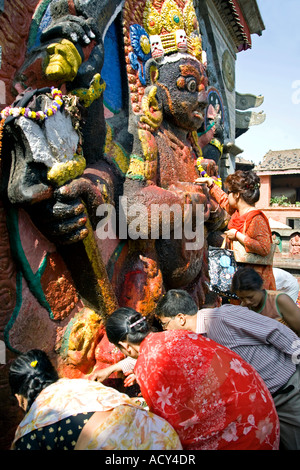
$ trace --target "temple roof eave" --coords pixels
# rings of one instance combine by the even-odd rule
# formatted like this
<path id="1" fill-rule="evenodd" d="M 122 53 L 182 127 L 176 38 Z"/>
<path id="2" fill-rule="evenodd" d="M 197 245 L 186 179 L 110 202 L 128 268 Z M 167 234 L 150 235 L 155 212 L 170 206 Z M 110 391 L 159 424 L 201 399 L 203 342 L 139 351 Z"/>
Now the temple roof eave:
<path id="1" fill-rule="evenodd" d="M 257 34 L 261 35 L 265 28 L 256 0 L 212 0 L 219 13 L 228 31 L 231 36 L 238 51 L 246 50 L 252 47 L 251 34 Z"/>
<path id="2" fill-rule="evenodd" d="M 264 30 L 266 29 L 256 0 L 238 0 L 245 19 L 248 25 L 251 34 L 256 34 L 261 36 Z"/>

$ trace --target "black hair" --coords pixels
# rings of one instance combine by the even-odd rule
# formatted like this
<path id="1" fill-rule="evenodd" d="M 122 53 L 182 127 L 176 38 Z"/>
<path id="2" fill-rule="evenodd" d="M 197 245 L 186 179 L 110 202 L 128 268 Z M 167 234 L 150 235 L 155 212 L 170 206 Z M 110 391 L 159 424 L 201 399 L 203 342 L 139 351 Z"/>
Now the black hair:
<path id="1" fill-rule="evenodd" d="M 134 309 L 127 307 L 122 307 L 113 312 L 108 318 L 106 322 L 106 333 L 109 341 L 113 344 L 118 345 L 120 341 L 125 340 L 133 344 L 140 344 L 152 330 L 152 329 L 146 318 L 144 317 Z"/>
<path id="2" fill-rule="evenodd" d="M 206 294 L 205 296 L 205 300 L 203 305 L 202 308 L 210 306 L 217 306 L 217 302 L 220 300 L 220 296 L 216 292 L 212 291 L 209 290 Z"/>
<path id="3" fill-rule="evenodd" d="M 55 382 L 59 379 L 57 372 L 46 353 L 43 350 L 33 349 L 21 355 L 11 363 L 9 374 L 9 383 L 13 395 L 19 394 L 28 400 L 27 412 L 38 395 L 43 389 Z"/>
<path id="4" fill-rule="evenodd" d="M 228 176 L 225 181 L 225 186 L 229 191 L 236 192 L 240 193 L 245 202 L 250 205 L 254 205 L 258 201 L 260 197 L 260 179 L 258 175 L 252 170 L 245 171 L 243 170 L 237 170 L 236 172 Z"/>
<path id="5" fill-rule="evenodd" d="M 156 307 L 155 314 L 158 317 L 166 316 L 167 317 L 175 317 L 178 313 L 182 313 L 188 315 L 195 315 L 198 311 L 197 305 L 189 293 L 183 290 L 177 289 L 171 289 L 159 300 Z"/>
<path id="6" fill-rule="evenodd" d="M 245 291 L 261 290 L 263 284 L 263 280 L 259 274 L 252 268 L 248 267 L 240 267 L 233 276 L 231 290 L 235 293 L 238 291 Z"/>

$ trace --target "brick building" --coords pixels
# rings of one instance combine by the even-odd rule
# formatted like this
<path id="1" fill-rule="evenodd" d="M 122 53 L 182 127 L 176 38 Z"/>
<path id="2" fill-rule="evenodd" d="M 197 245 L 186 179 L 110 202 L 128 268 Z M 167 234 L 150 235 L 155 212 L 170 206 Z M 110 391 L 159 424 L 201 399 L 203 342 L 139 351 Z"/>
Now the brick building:
<path id="1" fill-rule="evenodd" d="M 300 276 L 300 149 L 290 149 L 288 150 L 269 151 L 264 157 L 261 163 L 254 168 L 261 180 L 261 198 L 257 204 L 257 208 L 262 209 L 269 219 L 274 239 L 278 245 L 275 256 L 274 265 L 288 270 L 295 275 Z"/>

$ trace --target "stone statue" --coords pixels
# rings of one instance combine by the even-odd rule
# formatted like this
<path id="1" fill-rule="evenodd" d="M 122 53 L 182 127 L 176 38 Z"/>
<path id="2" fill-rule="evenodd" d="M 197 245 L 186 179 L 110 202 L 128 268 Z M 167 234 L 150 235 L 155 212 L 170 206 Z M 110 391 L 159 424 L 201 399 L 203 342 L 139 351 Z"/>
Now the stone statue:
<path id="1" fill-rule="evenodd" d="M 201 204 L 204 208 L 203 220 L 211 225 L 220 223 L 220 214 L 206 193 L 193 183 L 198 176 L 197 163 L 201 165 L 202 151 L 198 144 L 197 130 L 202 126 L 207 100 L 206 90 L 207 82 L 205 67 L 201 60 L 202 54 L 201 42 L 194 9 L 192 2 L 177 2 L 171 0 L 163 2 L 137 2 L 137 8 L 132 8 L 131 2 L 125 2 L 124 11 L 124 26 L 126 57 L 131 103 L 130 127 L 134 136 L 133 148 L 124 186 L 124 194 L 128 197 L 129 205 L 139 201 L 147 206 L 148 210 L 141 224 L 141 229 L 146 240 L 143 244 L 139 241 L 137 254 L 132 246 L 131 256 L 137 260 L 140 251 L 155 262 L 162 275 L 159 279 L 163 281 L 161 287 L 156 293 L 160 296 L 164 288 L 186 288 L 193 294 L 200 305 L 203 301 L 203 289 L 205 285 L 206 265 L 203 245 L 194 250 L 186 249 L 187 240 L 183 237 L 178 241 L 174 235 L 174 229 L 168 240 L 160 238 L 152 246 L 148 241 L 151 224 L 151 207 L 165 202 L 170 206 L 175 205 L 178 212 L 174 214 L 174 226 L 180 217 L 180 226 L 184 223 L 183 207 L 189 201 L 194 225 L 196 220 L 195 211 L 196 206 Z M 144 276 L 143 269 L 143 261 L 140 260 L 138 273 L 133 268 L 132 283 L 138 283 L 137 279 Z M 153 308 L 158 297 L 153 297 Z"/>
<path id="2" fill-rule="evenodd" d="M 207 80 L 196 16 L 192 0 L 134 1 L 61 0 L 39 4 L 37 17 L 42 18 L 22 66 L 15 75 L 13 84 L 19 94 L 12 106 L 2 111 L 3 122 L 1 195 L 2 219 L 7 218 L 10 268 L 15 302 L 13 312 L 6 322 L 4 334 L 6 345 L 12 355 L 34 347 L 47 350 L 63 376 L 88 378 L 95 369 L 117 361 L 123 357 L 107 340 L 104 330 L 105 318 L 118 306 L 129 305 L 150 317 L 163 291 L 174 287 L 187 289 L 201 306 L 208 281 L 207 256 L 207 236 L 222 226 L 224 214 L 205 189 L 193 183 L 200 174 L 218 175 L 216 165 L 203 159 L 196 132 L 202 125 L 207 104 L 206 92 Z M 123 66 L 128 82 L 128 106 L 111 119 L 105 119 L 103 101 L 104 82 L 101 76 L 104 50 L 103 33 L 121 8 L 124 34 Z M 166 220 L 163 208 L 168 208 Z"/>

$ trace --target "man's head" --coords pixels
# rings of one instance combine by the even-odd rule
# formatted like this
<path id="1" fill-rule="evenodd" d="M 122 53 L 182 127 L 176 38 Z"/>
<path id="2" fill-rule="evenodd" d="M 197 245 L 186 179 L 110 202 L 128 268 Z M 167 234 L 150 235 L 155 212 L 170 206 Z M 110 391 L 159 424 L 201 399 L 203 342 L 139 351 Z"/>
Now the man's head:
<path id="1" fill-rule="evenodd" d="M 187 317 L 191 317 L 197 315 L 198 308 L 194 300 L 186 291 L 173 289 L 168 291 L 159 301 L 155 310 L 155 314 L 161 323 L 163 329 L 186 329 L 186 325 Z"/>
<path id="2" fill-rule="evenodd" d="M 218 294 L 213 291 L 208 291 L 205 296 L 205 299 L 204 303 L 201 308 L 213 308 L 220 307 L 222 304 L 222 299 Z"/>

